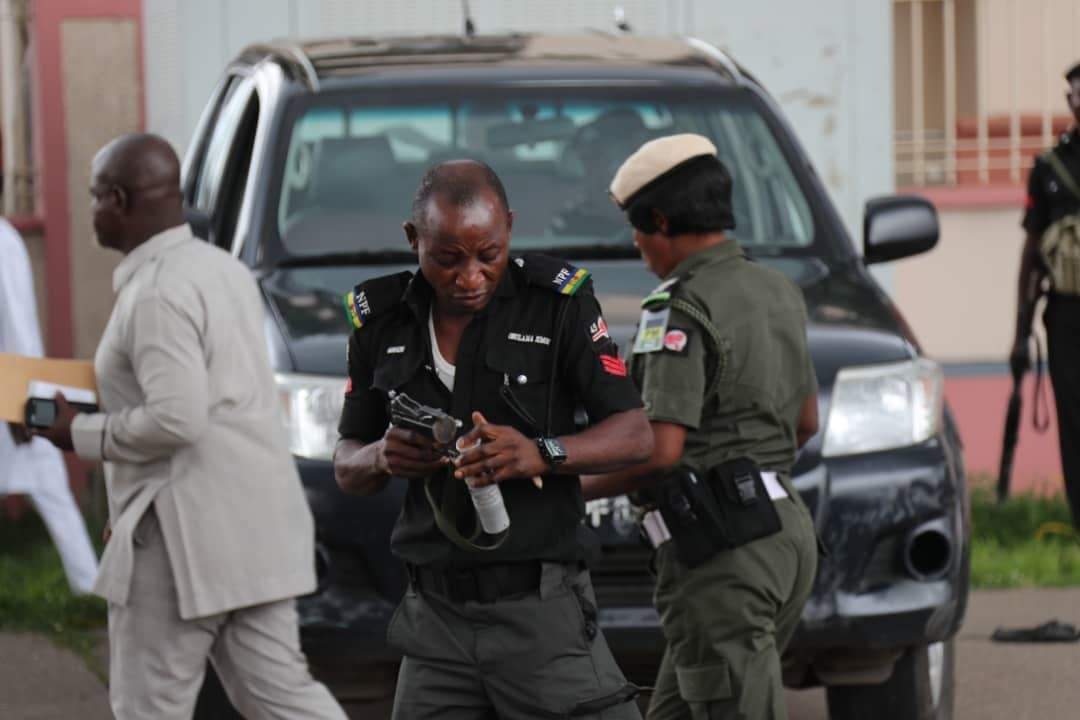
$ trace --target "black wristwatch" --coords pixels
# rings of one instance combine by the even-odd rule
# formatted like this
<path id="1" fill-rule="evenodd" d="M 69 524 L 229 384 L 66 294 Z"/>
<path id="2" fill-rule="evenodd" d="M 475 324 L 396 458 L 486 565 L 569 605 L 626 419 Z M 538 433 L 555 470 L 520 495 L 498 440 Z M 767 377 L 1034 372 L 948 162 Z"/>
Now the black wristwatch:
<path id="1" fill-rule="evenodd" d="M 564 447 L 556 438 L 551 438 L 539 437 L 536 441 L 542 458 L 553 469 L 566 462 L 568 456 Z"/>

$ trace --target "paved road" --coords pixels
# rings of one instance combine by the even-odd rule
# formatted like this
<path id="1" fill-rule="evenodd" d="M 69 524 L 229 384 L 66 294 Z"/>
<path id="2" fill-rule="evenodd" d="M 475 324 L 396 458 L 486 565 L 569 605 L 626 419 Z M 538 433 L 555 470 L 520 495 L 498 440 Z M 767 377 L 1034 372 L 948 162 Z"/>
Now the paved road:
<path id="1" fill-rule="evenodd" d="M 56 720 L 60 718 L 77 718 L 81 720 L 107 720 L 112 717 L 102 682 L 91 672 L 80 658 L 68 651 L 60 649 L 41 636 L 22 634 L 0 633 L 0 718 L 7 720 Z"/>
<path id="2" fill-rule="evenodd" d="M 989 642 L 989 637 L 996 626 L 1032 626 L 1053 618 L 1080 625 L 1080 588 L 1063 590 L 982 591 L 974 594 L 958 645 L 956 720 L 1054 720 L 1079 716 L 1080 703 L 1080 644 L 1058 645 L 1002 645 Z M 0 718 L 7 720 L 52 720 L 56 718 L 78 718 L 82 720 L 109 719 L 105 688 L 77 657 L 36 636 L 0 633 Z M 822 690 L 789 692 L 790 720 L 828 720 Z M 386 701 L 349 709 L 352 717 L 373 720 L 388 717 Z"/>
<path id="3" fill-rule="evenodd" d="M 993 643 L 988 639 L 997 626 L 1018 627 L 1033 626 L 1054 618 L 1080 626 L 1080 589 L 1054 590 L 981 591 L 973 595 L 957 648 L 956 720 L 1053 720 L 1080 717 L 1080 644 L 1054 645 L 1008 645 Z M 790 720 L 827 720 L 823 690 L 789 692 Z"/>

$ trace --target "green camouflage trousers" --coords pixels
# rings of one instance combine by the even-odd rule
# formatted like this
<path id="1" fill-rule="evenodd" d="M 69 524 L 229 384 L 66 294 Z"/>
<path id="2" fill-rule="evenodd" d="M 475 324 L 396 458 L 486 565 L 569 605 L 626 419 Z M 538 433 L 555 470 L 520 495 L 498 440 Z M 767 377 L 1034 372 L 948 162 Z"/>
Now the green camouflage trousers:
<path id="1" fill-rule="evenodd" d="M 793 498 L 775 501 L 782 525 L 781 532 L 720 554 L 692 571 L 679 562 L 670 541 L 658 549 L 655 601 L 667 642 L 647 716 L 651 720 L 784 720 L 786 716 L 780 658 L 797 625 L 804 605 L 810 594 L 817 567 L 816 535 L 809 512 L 787 484 Z"/>
<path id="2" fill-rule="evenodd" d="M 538 718 L 575 718 L 599 720 L 641 720 L 635 701 L 636 688 L 627 684 L 595 622 L 596 602 L 588 571 L 558 564 L 543 563 L 540 590 L 492 603 L 456 603 L 439 595 L 420 593 L 410 587 L 391 621 L 387 640 L 405 654 L 399 673 L 393 709 L 393 720 L 530 720 Z"/>

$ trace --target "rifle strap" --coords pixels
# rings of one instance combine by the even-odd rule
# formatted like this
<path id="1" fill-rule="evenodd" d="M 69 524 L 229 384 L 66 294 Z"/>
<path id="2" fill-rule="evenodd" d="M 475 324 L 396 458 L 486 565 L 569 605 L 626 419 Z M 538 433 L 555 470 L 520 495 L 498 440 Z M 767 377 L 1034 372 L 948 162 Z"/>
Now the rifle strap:
<path id="1" fill-rule="evenodd" d="M 1036 352 L 1036 381 L 1033 414 L 1033 426 L 1038 433 L 1043 434 L 1049 429 L 1050 423 L 1049 408 L 1046 396 L 1045 377 L 1045 359 L 1041 341 L 1036 336 L 1035 340 Z"/>
<path id="2" fill-rule="evenodd" d="M 1051 149 L 1042 155 L 1062 183 L 1077 200 L 1080 200 L 1080 186 L 1070 172 L 1055 150 Z"/>

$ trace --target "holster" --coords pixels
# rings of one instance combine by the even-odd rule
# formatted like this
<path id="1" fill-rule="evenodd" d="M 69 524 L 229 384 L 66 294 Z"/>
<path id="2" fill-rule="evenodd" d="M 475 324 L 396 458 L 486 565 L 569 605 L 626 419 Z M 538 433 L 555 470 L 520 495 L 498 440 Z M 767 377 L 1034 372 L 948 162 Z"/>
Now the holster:
<path id="1" fill-rule="evenodd" d="M 672 537 L 679 560 L 690 569 L 705 563 L 721 551 L 733 549 L 779 532 L 782 527 L 779 516 L 768 494 L 759 467 L 750 459 L 737 459 L 711 469 L 703 479 L 687 468 L 673 470 L 661 483 L 655 501 Z"/>

